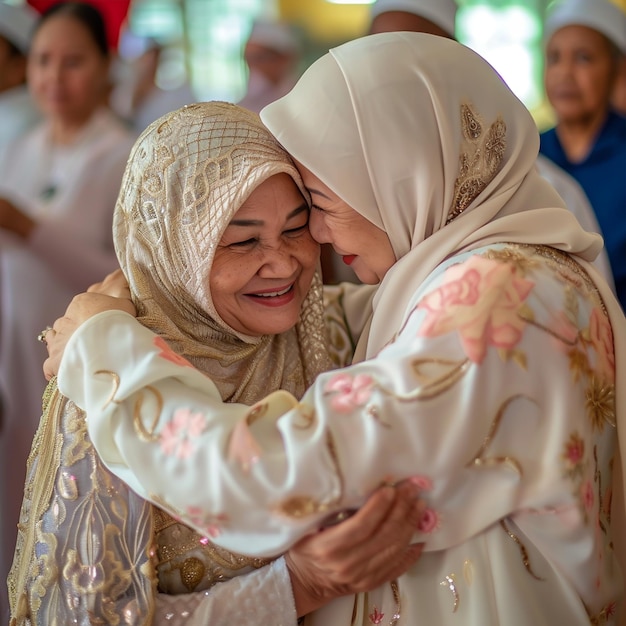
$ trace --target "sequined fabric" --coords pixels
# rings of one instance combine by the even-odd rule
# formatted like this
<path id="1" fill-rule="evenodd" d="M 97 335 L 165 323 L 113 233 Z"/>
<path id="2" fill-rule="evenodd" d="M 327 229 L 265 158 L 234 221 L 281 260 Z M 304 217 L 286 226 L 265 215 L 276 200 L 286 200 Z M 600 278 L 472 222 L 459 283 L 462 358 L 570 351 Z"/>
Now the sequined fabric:
<path id="1" fill-rule="evenodd" d="M 135 494 L 123 483 L 104 468 L 88 438 L 83 414 L 73 403 L 58 392 L 54 378 L 48 386 L 44 398 L 44 413 L 34 440 L 28 462 L 26 485 L 20 518 L 15 557 L 8 579 L 12 626 L 25 625 L 64 626 L 74 624 L 151 624 L 156 576 L 151 552 L 152 538 L 152 506 Z"/>

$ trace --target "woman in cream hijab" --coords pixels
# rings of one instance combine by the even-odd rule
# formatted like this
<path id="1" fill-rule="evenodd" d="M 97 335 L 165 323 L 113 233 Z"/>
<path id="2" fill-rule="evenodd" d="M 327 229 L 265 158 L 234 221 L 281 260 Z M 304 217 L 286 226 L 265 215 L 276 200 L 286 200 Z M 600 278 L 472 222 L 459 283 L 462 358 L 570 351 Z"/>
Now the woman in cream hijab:
<path id="1" fill-rule="evenodd" d="M 420 486 L 429 507 L 416 529 L 416 540 L 426 542 L 421 560 L 398 580 L 375 591 L 336 601 L 309 616 L 307 624 L 345 626 L 356 624 L 510 626 L 614 624 L 623 586 L 613 549 L 620 537 L 623 508 L 617 440 L 623 456 L 626 424 L 626 389 L 616 383 L 626 372 L 626 321 L 609 287 L 590 264 L 601 248 L 601 237 L 584 232 L 534 166 L 539 138 L 532 117 L 483 58 L 454 41 L 417 33 L 390 33 L 361 38 L 334 49 L 310 66 L 291 93 L 264 109 L 260 117 L 296 160 L 314 207 L 310 226 L 315 239 L 330 242 L 363 282 L 380 283 L 372 301 L 344 301 L 348 321 L 363 321 L 353 365 L 318 377 L 299 402 L 286 393 L 272 394 L 254 406 L 223 405 L 201 375 L 184 368 L 154 363 L 152 337 L 126 313 L 111 311 L 92 317 L 71 336 L 59 371 L 59 387 L 88 412 L 88 429 L 104 461 L 139 493 L 163 502 L 189 520 L 191 511 L 202 511 L 192 522 L 199 530 L 220 515 L 215 542 L 265 555 L 284 549 L 304 534 L 319 527 L 331 512 L 356 508 L 376 485 L 409 477 Z M 134 432 L 133 418 L 162 434 L 181 406 L 201 412 L 205 419 L 191 463 L 182 464 Z M 51 366 L 70 330 L 86 316 L 73 309 L 54 325 Z M 251 438 L 231 449 L 222 443 L 244 426 Z M 162 403 L 141 402 L 148 384 L 159 390 Z M 112 336 L 124 331 L 131 346 L 113 345 Z"/>

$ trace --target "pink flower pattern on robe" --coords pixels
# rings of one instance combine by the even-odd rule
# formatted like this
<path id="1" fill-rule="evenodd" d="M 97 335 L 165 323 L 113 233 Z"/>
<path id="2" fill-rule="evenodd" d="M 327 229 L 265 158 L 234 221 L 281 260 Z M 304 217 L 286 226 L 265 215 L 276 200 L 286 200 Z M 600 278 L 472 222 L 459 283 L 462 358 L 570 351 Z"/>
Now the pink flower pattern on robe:
<path id="1" fill-rule="evenodd" d="M 512 349 L 520 342 L 526 323 L 518 313 L 532 290 L 534 283 L 519 276 L 514 265 L 482 257 L 477 255 L 465 262 L 451 267 L 445 271 L 443 284 L 423 298 L 416 308 L 426 310 L 426 316 L 418 335 L 424 337 L 439 336 L 454 331 L 458 332 L 465 353 L 471 361 L 478 364 L 482 363 L 489 346 L 505 349 Z"/>
<path id="2" fill-rule="evenodd" d="M 175 364 L 188 367 L 193 367 L 193 365 L 186 359 L 172 350 L 168 343 L 160 336 L 156 336 L 153 340 L 155 346 L 160 349 L 159 356 Z"/>
<path id="3" fill-rule="evenodd" d="M 161 448 L 164 454 L 168 456 L 175 456 L 181 459 L 188 458 L 194 451 L 194 439 L 202 433 L 206 425 L 206 419 L 204 415 L 200 413 L 194 413 L 189 409 L 178 409 L 174 414 L 171 420 L 166 423 L 161 432 L 159 438 Z"/>
<path id="4" fill-rule="evenodd" d="M 615 382 L 615 359 L 613 337 L 611 326 L 609 321 L 600 308 L 595 307 L 592 312 L 589 323 L 589 328 L 590 340 L 593 346 L 597 356 L 596 370 L 600 379 L 612 384 Z"/>
<path id="5" fill-rule="evenodd" d="M 331 405 L 338 413 L 349 413 L 358 407 L 365 405 L 369 399 L 375 381 L 370 376 L 363 374 L 359 374 L 354 377 L 345 373 L 339 373 L 331 378 L 325 386 L 324 391 L 329 394 L 335 394 L 331 400 Z"/>
<path id="6" fill-rule="evenodd" d="M 252 434 L 245 420 L 242 420 L 237 423 L 232 432 L 228 448 L 228 459 L 236 461 L 240 463 L 244 471 L 248 471 L 251 465 L 257 462 L 261 454 L 262 450 Z"/>

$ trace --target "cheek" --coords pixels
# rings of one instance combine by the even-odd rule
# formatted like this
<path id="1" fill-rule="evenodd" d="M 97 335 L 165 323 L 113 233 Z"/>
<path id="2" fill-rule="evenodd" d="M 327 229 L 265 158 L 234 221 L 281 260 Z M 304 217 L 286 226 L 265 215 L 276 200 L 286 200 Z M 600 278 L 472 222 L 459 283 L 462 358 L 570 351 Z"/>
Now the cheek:
<path id="1" fill-rule="evenodd" d="M 221 261 L 215 260 L 214 261 L 209 280 L 209 284 L 212 298 L 217 308 L 217 302 L 224 299 L 232 296 L 245 286 L 250 277 L 249 265 L 239 258 L 234 258 Z"/>
<path id="2" fill-rule="evenodd" d="M 295 242 L 295 256 L 303 267 L 304 268 L 314 268 L 316 267 L 320 257 L 320 245 L 315 241 L 311 235 L 308 235 L 301 240 Z"/>

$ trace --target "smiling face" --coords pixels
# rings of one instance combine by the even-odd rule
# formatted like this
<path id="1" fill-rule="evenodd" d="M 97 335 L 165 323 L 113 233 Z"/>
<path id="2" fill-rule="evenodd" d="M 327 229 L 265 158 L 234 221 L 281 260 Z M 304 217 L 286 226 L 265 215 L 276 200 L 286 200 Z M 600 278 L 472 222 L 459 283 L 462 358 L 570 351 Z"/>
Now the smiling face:
<path id="1" fill-rule="evenodd" d="M 559 120 L 565 122 L 587 122 L 604 115 L 610 99 L 616 71 L 616 60 L 609 42 L 600 32 L 584 26 L 572 25 L 557 30 L 549 40 L 546 50 L 545 84 L 547 96 Z"/>
<path id="2" fill-rule="evenodd" d="M 309 227 L 314 239 L 320 243 L 331 243 L 334 249 L 353 270 L 361 282 L 368 284 L 378 284 L 396 260 L 390 241 L 386 233 L 357 212 L 331 190 L 316 176 L 301 164 L 296 163 L 306 187 L 311 195 L 312 207 Z"/>
<path id="3" fill-rule="evenodd" d="M 293 327 L 298 320 L 303 302 L 309 289 L 319 258 L 319 247 L 311 236 L 308 226 L 309 208 L 293 179 L 284 172 L 269 178 L 259 185 L 241 206 L 225 230 L 216 251 L 210 275 L 210 289 L 214 306 L 223 321 L 236 331 L 253 336 L 282 333 Z"/>
<path id="4" fill-rule="evenodd" d="M 82 22 L 73 16 L 60 14 L 51 17 L 39 27 L 34 36 L 28 63 L 28 83 L 33 96 L 43 113 L 71 124 L 83 124 L 103 101 L 108 78 L 108 59 L 102 52 L 87 28 Z"/>

